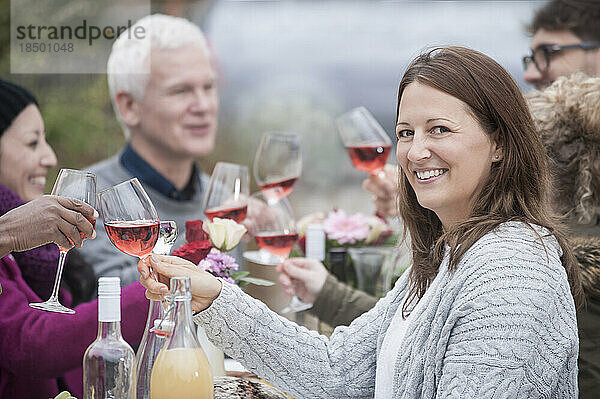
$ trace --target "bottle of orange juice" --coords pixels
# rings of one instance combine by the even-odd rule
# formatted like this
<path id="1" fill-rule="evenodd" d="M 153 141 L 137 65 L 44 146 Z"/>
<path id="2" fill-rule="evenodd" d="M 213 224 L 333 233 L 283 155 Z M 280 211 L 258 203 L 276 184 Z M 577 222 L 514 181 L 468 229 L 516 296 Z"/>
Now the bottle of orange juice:
<path id="1" fill-rule="evenodd" d="M 150 384 L 151 399 L 168 399 L 172 398 L 185 399 L 213 399 L 213 379 L 209 363 L 197 339 L 195 326 L 192 320 L 190 281 L 189 277 L 173 277 L 170 282 L 172 303 L 174 315 L 174 325 L 172 334 L 161 350 L 152 368 Z"/>

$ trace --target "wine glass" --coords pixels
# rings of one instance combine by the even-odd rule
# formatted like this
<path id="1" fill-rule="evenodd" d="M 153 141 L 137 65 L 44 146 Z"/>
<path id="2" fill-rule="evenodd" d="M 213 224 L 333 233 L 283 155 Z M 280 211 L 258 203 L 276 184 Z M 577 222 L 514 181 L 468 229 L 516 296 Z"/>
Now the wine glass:
<path id="1" fill-rule="evenodd" d="M 96 202 L 96 176 L 92 173 L 83 171 L 68 169 L 61 169 L 56 180 L 51 194 L 53 195 L 77 199 L 85 202 L 95 208 Z M 75 314 L 75 311 L 60 304 L 58 297 L 58 293 L 67 252 L 71 249 L 58 246 L 60 253 L 58 267 L 51 296 L 47 301 L 40 303 L 32 303 L 28 304 L 33 308 L 54 312 L 71 314 Z M 90 223 L 95 226 L 95 220 L 91 219 Z M 84 233 L 80 233 L 82 238 Z"/>
<path id="2" fill-rule="evenodd" d="M 251 233 L 255 238 L 258 246 L 261 251 L 265 251 L 274 256 L 281 262 L 288 258 L 290 252 L 298 238 L 293 211 L 291 206 L 285 195 L 279 187 L 276 187 L 255 193 L 251 196 L 253 206 L 260 209 L 260 213 L 261 217 L 257 219 L 252 227 Z M 294 294 L 289 304 L 280 313 L 298 312 L 312 307 L 312 304 L 308 304 L 303 302 Z"/>
<path id="3" fill-rule="evenodd" d="M 249 175 L 247 166 L 224 162 L 218 162 L 213 171 L 204 201 L 204 213 L 212 223 L 214 217 L 232 219 L 238 223 L 242 221 L 246 218 L 247 213 L 249 189 Z"/>
<path id="4" fill-rule="evenodd" d="M 367 109 L 361 106 L 353 109 L 342 115 L 336 121 L 339 133 L 344 146 L 347 150 L 354 166 L 358 170 L 375 175 L 376 174 L 383 178 L 384 176 L 383 168 L 390 153 L 392 143 L 389 137 L 382 127 Z"/>
<path id="5" fill-rule="evenodd" d="M 125 253 L 142 259 L 150 255 L 157 242 L 159 236 L 160 226 L 158 214 L 147 194 L 136 177 L 105 190 L 98 194 L 98 201 L 107 234 L 110 240 L 116 248 Z"/>
<path id="6" fill-rule="evenodd" d="M 254 159 L 253 170 L 256 181 L 261 190 L 265 190 L 276 187 L 280 188 L 285 197 L 290 194 L 296 181 L 300 176 L 302 169 L 302 159 L 300 145 L 300 139 L 298 135 L 294 134 L 265 133 L 262 137 L 256 154 Z"/>

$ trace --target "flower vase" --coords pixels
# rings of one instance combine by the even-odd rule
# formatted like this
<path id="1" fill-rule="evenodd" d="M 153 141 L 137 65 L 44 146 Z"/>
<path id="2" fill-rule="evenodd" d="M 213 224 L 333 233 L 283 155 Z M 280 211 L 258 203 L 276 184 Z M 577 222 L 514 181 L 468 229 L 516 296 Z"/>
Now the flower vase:
<path id="1" fill-rule="evenodd" d="M 341 282 L 348 283 L 347 268 L 347 249 L 343 247 L 335 247 L 329 249 L 327 259 L 327 263 L 329 271 Z"/>
<path id="2" fill-rule="evenodd" d="M 221 376 L 225 376 L 224 361 L 224 354 L 222 350 L 211 343 L 207 336 L 205 331 L 203 327 L 198 325 L 197 328 L 197 337 L 200 344 L 209 361 L 213 377 Z"/>
<path id="3" fill-rule="evenodd" d="M 361 247 L 359 248 L 348 248 L 348 252 L 352 261 L 355 270 L 357 282 L 357 288 L 373 296 L 381 296 L 382 291 L 380 278 L 384 264 L 388 256 L 392 252 L 393 247 Z"/>

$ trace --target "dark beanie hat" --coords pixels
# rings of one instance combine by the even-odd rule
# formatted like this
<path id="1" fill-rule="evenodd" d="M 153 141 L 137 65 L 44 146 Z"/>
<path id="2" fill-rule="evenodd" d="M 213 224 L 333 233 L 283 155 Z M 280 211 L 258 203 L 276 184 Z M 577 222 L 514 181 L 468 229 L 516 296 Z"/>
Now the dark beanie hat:
<path id="1" fill-rule="evenodd" d="M 33 104 L 38 105 L 37 101 L 33 95 L 24 88 L 4 80 L 0 79 L 0 136 L 4 133 L 7 128 L 11 125 L 14 120 L 28 105 Z"/>

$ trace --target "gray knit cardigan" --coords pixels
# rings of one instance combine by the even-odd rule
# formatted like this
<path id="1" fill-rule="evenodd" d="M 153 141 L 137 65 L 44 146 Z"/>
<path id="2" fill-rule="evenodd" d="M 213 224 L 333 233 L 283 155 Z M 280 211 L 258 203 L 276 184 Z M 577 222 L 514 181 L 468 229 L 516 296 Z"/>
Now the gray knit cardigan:
<path id="1" fill-rule="evenodd" d="M 482 237 L 465 253 L 454 272 L 448 274 L 413 317 L 395 364 L 376 365 L 377 355 L 394 314 L 399 311 L 408 286 L 407 273 L 397 282 L 393 290 L 372 309 L 355 320 L 347 327 L 337 327 L 329 339 L 279 316 L 235 286 L 225 283 L 219 296 L 207 310 L 195 314 L 194 320 L 205 328 L 210 339 L 228 354 L 261 377 L 281 388 L 297 399 L 308 398 L 373 398 L 376 367 L 394 367 L 393 398 L 577 398 L 577 378 L 578 337 L 574 303 L 560 258 L 561 250 L 555 238 L 539 227 L 534 230 L 519 222 L 508 222 Z"/>

